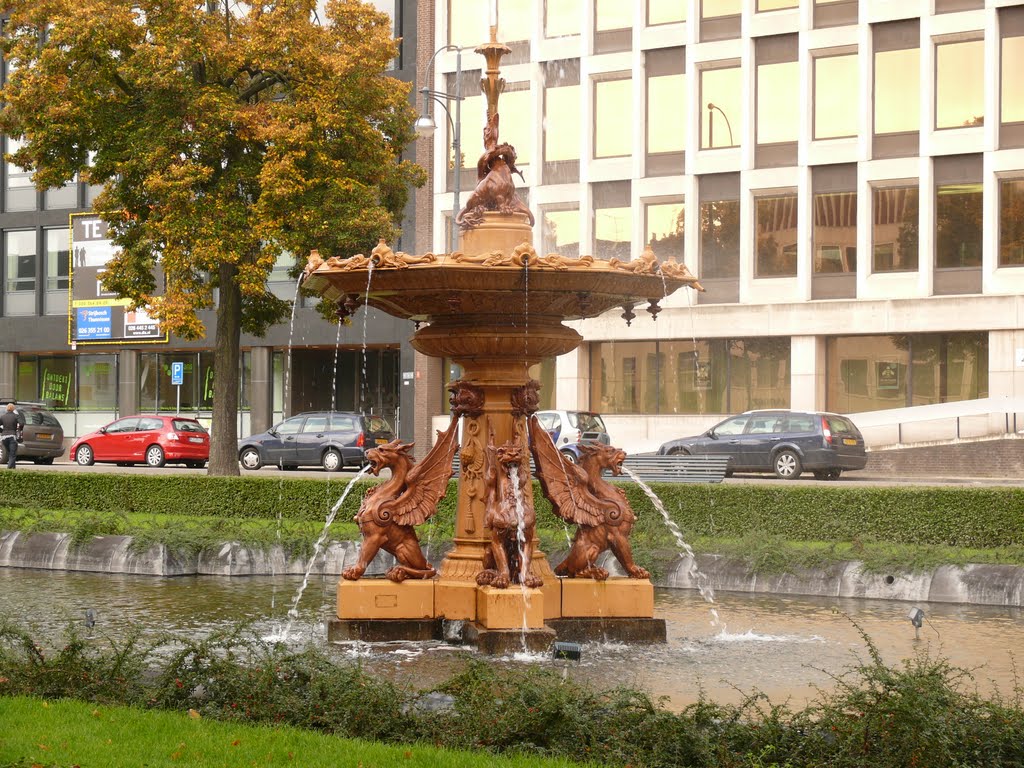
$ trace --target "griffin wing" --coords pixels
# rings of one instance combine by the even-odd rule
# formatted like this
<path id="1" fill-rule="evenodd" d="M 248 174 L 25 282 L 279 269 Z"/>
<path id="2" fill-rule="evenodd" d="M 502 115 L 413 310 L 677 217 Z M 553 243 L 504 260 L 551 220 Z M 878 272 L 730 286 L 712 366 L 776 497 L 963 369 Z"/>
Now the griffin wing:
<path id="1" fill-rule="evenodd" d="M 408 473 L 405 487 L 395 499 L 381 504 L 381 513 L 390 515 L 394 524 L 415 526 L 424 522 L 436 513 L 438 503 L 447 491 L 448 482 L 453 474 L 452 463 L 458 447 L 458 418 L 453 418 L 447 430 L 438 433 L 438 439 L 422 461 L 414 466 Z"/>
<path id="2" fill-rule="evenodd" d="M 589 492 L 586 474 L 583 469 L 565 459 L 555 446 L 550 436 L 541 426 L 535 416 L 530 416 L 529 423 L 530 449 L 533 456 L 537 475 L 545 495 L 551 503 L 554 513 L 564 521 L 578 525 L 596 526 L 604 522 L 604 506 Z"/>

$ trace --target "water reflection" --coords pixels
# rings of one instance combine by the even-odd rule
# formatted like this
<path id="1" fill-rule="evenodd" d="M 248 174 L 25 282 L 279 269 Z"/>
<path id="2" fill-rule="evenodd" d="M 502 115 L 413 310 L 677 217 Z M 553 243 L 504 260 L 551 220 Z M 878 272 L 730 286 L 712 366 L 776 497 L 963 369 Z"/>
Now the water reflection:
<path id="1" fill-rule="evenodd" d="M 566 667 L 568 674 L 602 688 L 623 685 L 641 688 L 656 696 L 666 696 L 674 709 L 693 702 L 703 689 L 714 701 L 735 703 L 757 689 L 778 703 L 790 698 L 794 707 L 802 706 L 819 688 L 830 688 L 836 675 L 867 654 L 854 620 L 874 642 L 887 662 L 896 663 L 923 647 L 959 666 L 975 669 L 976 682 L 982 694 L 1014 692 L 1013 652 L 1024 648 L 1024 610 L 920 603 L 927 617 L 918 642 L 908 617 L 909 603 L 829 598 L 764 597 L 728 593 L 718 594 L 719 625 L 714 625 L 707 604 L 693 591 L 657 590 L 655 614 L 668 620 L 669 644 L 655 648 L 596 643 L 586 646 L 580 663 L 554 662 L 544 656 L 524 656 L 496 661 L 503 664 L 530 663 Z M 85 612 L 91 607 L 96 613 L 96 633 L 117 634 L 135 622 L 154 635 L 167 631 L 195 636 L 228 627 L 240 620 L 251 621 L 257 635 L 273 638 L 287 625 L 287 600 L 276 601 L 283 607 L 271 608 L 274 594 L 294 595 L 302 577 L 219 578 L 215 577 L 160 578 L 0 569 L 0 612 L 36 626 L 39 636 L 56 635 L 68 620 L 85 626 Z M 364 667 L 395 680 L 422 687 L 446 679 L 475 652 L 440 643 L 371 645 L 354 643 L 333 646 L 331 652 L 342 659 L 358 659 Z M 324 644 L 327 622 L 335 603 L 336 577 L 312 579 L 298 608 L 299 615 L 290 635 L 290 642 Z"/>

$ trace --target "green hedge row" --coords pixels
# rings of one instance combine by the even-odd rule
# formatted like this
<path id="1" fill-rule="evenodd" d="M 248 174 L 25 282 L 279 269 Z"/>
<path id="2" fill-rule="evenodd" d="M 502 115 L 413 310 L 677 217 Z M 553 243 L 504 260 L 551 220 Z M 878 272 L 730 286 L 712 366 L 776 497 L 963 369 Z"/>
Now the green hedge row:
<path id="1" fill-rule="evenodd" d="M 826 484 L 792 486 L 731 484 L 654 485 L 668 512 L 687 536 L 738 537 L 759 533 L 800 541 L 849 541 L 871 539 L 901 544 L 943 545 L 972 548 L 1024 545 L 1024 488 L 910 487 L 871 488 Z M 323 520 L 342 494 L 350 478 L 341 476 L 329 480 L 173 475 L 19 471 L 0 473 L 0 504 L 49 509 L 162 513 L 184 515 L 300 520 Z M 666 530 L 661 516 L 636 483 L 622 484 L 640 519 L 634 534 L 662 538 Z M 347 497 L 339 516 L 349 520 L 357 511 L 363 488 L 376 481 L 362 481 Z M 439 506 L 439 520 L 454 519 L 455 481 Z M 540 525 L 562 525 L 550 517 L 550 508 L 534 483 Z"/>

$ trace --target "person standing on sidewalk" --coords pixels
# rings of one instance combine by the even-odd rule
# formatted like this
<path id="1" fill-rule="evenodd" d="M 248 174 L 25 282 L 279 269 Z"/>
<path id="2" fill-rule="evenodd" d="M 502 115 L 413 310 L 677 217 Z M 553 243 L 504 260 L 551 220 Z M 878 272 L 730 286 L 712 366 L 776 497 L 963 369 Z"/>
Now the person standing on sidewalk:
<path id="1" fill-rule="evenodd" d="M 7 403 L 6 411 L 0 414 L 0 437 L 7 455 L 7 469 L 14 469 L 16 465 L 17 447 L 20 440 L 25 423 L 24 416 L 15 410 L 15 403 Z"/>

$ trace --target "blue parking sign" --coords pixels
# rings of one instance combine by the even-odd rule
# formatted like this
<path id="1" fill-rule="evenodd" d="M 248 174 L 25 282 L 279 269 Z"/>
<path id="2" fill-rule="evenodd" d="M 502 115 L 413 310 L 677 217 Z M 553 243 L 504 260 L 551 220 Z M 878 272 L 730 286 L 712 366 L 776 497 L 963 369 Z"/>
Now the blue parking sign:
<path id="1" fill-rule="evenodd" d="M 171 385 L 179 386 L 183 384 L 184 368 L 184 362 L 171 362 Z"/>

